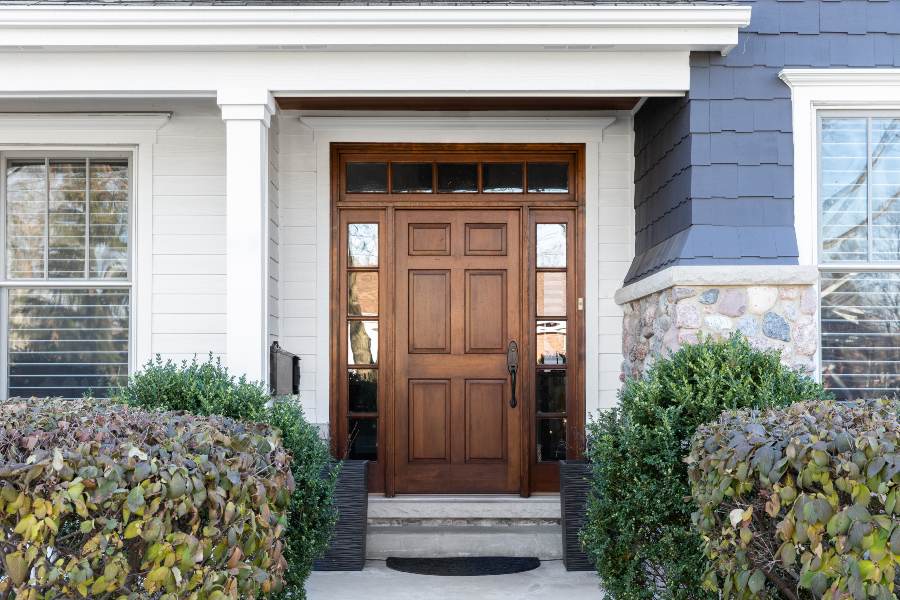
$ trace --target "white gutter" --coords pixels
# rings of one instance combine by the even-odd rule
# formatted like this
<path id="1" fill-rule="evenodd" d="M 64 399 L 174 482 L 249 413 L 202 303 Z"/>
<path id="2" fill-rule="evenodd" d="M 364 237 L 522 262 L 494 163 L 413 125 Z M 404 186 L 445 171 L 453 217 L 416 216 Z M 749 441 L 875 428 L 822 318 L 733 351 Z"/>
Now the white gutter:
<path id="1" fill-rule="evenodd" d="M 737 44 L 738 30 L 750 24 L 750 6 L 723 5 L 475 6 L 315 6 L 282 7 L 160 6 L 34 6 L 0 6 L 0 50 L 126 49 L 345 50 L 473 49 L 488 50 L 630 50 L 661 49 L 727 52 Z"/>

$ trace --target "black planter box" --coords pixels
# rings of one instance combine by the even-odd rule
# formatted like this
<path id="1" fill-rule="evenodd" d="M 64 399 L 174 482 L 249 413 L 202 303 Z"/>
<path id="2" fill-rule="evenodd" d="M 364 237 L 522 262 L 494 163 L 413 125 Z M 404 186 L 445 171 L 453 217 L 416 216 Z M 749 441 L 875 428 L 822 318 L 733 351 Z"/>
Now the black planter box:
<path id="1" fill-rule="evenodd" d="M 361 571 L 365 565 L 367 522 L 368 490 L 367 480 L 368 460 L 345 460 L 342 464 L 335 491 L 335 503 L 338 514 L 337 522 L 326 553 L 314 563 L 314 570 L 323 571 Z"/>
<path id="2" fill-rule="evenodd" d="M 591 464 L 585 461 L 560 461 L 560 484 L 561 518 L 563 541 L 563 561 L 567 571 L 589 571 L 595 568 L 590 559 L 584 551 L 579 539 L 579 533 L 586 519 L 587 500 L 590 488 L 590 480 L 592 469 Z"/>

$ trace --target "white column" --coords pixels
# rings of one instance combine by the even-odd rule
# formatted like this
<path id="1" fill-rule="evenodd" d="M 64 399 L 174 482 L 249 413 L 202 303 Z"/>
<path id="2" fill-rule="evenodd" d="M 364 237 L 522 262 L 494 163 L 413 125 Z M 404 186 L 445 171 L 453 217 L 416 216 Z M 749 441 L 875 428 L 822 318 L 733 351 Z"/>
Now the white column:
<path id="1" fill-rule="evenodd" d="M 275 107 L 271 94 L 264 90 L 219 90 L 218 101 L 226 127 L 226 351 L 229 370 L 236 376 L 245 375 L 252 381 L 267 381 L 268 372 L 266 295 L 268 258 L 268 130 Z"/>

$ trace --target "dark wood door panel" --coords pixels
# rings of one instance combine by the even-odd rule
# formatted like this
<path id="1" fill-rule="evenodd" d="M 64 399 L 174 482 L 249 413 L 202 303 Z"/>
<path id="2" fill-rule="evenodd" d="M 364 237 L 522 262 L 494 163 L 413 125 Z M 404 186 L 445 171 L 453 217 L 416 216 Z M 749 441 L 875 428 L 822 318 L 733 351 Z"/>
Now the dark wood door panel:
<path id="1" fill-rule="evenodd" d="M 465 233 L 465 256 L 472 256 L 484 255 L 489 256 L 505 256 L 507 252 L 506 248 L 507 228 L 505 223 L 467 223 Z"/>
<path id="2" fill-rule="evenodd" d="M 507 288 L 507 270 L 476 270 L 466 269 L 465 274 L 465 321 L 466 339 L 465 352 L 469 354 L 476 353 L 505 353 L 508 341 L 506 315 L 508 309 Z"/>
<path id="3" fill-rule="evenodd" d="M 409 407 L 409 461 L 447 462 L 450 460 L 450 440 L 451 386 L 449 380 L 418 380 L 410 379 L 408 387 Z"/>
<path id="4" fill-rule="evenodd" d="M 407 290 L 409 311 L 408 320 L 408 353 L 446 354 L 450 352 L 451 300 L 451 270 L 408 270 L 409 283 Z"/>
<path id="5" fill-rule="evenodd" d="M 481 379 L 465 380 L 466 442 L 466 463 L 489 461 L 492 462 L 506 460 L 506 405 L 508 396 L 506 379 L 485 380 Z"/>
<path id="6" fill-rule="evenodd" d="M 446 256 L 450 254 L 450 246 L 451 232 L 449 223 L 416 223 L 409 225 L 409 256 Z"/>
<path id="7" fill-rule="evenodd" d="M 395 433 L 399 442 L 395 447 L 396 491 L 418 493 L 519 492 L 521 479 L 522 409 L 510 407 L 506 354 L 507 344 L 521 334 L 520 284 L 523 275 L 520 239 L 521 219 L 519 210 L 445 210 L 440 211 L 400 210 L 396 212 L 395 266 L 396 336 L 410 343 L 395 348 Z"/>

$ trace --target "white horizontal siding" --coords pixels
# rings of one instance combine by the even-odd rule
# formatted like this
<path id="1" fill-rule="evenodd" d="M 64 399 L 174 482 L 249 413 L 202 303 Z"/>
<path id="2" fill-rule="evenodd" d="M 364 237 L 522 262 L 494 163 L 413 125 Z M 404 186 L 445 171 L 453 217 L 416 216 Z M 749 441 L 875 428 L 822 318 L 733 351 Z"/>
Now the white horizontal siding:
<path id="1" fill-rule="evenodd" d="M 219 356 L 225 356 L 225 129 L 218 106 L 211 101 L 176 101 L 163 107 L 173 112 L 173 119 L 159 131 L 154 151 L 153 180 L 153 244 L 152 351 L 174 360 L 189 359 L 195 355 L 202 360 L 211 352 Z"/>
<path id="2" fill-rule="evenodd" d="M 596 243 L 599 247 L 597 315 L 598 355 L 596 365 L 587 365 L 588 369 L 597 368 L 599 392 L 595 399 L 587 398 L 586 407 L 588 414 L 601 408 L 614 406 L 617 402 L 617 394 L 621 385 L 620 378 L 622 359 L 622 310 L 613 300 L 614 292 L 621 286 L 634 255 L 633 160 L 633 121 L 630 116 L 620 115 L 614 123 L 604 131 L 603 141 L 600 145 L 598 172 L 600 212 L 598 231 L 587 233 L 587 244 Z"/>
<path id="3" fill-rule="evenodd" d="M 328 344 L 329 340 L 319 340 L 316 335 L 316 261 L 320 251 L 327 257 L 328 239 L 321 250 L 317 252 L 316 224 L 316 164 L 314 139 L 310 130 L 301 125 L 295 114 L 285 113 L 279 121 L 278 166 L 279 196 L 279 315 L 279 342 L 286 350 L 298 354 L 301 360 L 301 400 L 308 417 L 312 422 L 325 423 L 328 419 L 327 413 L 316 414 L 316 352 L 318 343 Z"/>
<path id="4" fill-rule="evenodd" d="M 280 189 L 281 183 L 280 164 L 280 121 L 277 116 L 272 119 L 269 134 L 268 161 L 268 214 L 269 222 L 267 295 L 268 335 L 268 344 L 280 340 L 281 328 L 279 300 L 280 296 L 279 282 L 280 278 L 280 240 L 281 236 L 280 227 Z"/>

